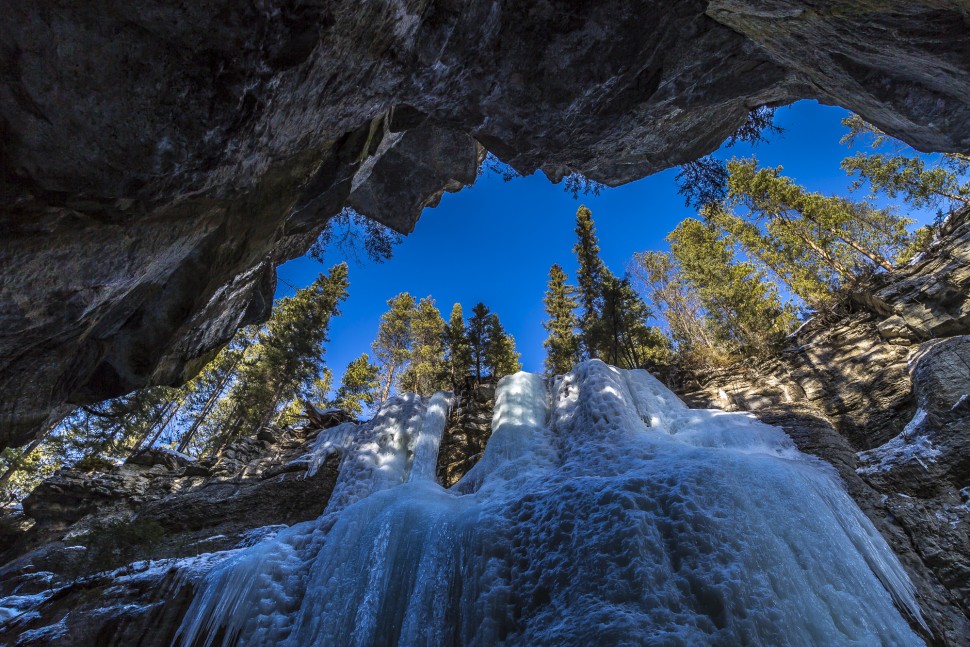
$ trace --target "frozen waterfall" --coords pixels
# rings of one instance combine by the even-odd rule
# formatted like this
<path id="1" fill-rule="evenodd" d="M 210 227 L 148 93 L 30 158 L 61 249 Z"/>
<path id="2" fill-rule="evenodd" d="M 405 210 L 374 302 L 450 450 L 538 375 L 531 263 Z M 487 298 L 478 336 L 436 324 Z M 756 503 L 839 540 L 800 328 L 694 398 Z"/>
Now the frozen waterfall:
<path id="1" fill-rule="evenodd" d="M 785 433 L 744 414 L 689 409 L 647 372 L 618 370 L 595 360 L 581 364 L 550 388 L 541 376 L 522 373 L 502 379 L 497 392 L 492 434 L 483 457 L 456 487 L 446 490 L 434 482 L 435 461 L 451 400 L 440 393 L 426 400 L 410 394 L 387 402 L 372 421 L 362 426 L 344 425 L 321 433 L 315 444 L 312 469 L 334 450 L 342 455 L 340 477 L 322 517 L 292 527 L 227 560 L 205 580 L 183 622 L 178 638 L 183 644 L 398 645 L 903 645 L 922 644 L 897 609 L 920 618 L 909 579 L 888 546 L 847 494 L 829 465 L 799 452 Z"/>

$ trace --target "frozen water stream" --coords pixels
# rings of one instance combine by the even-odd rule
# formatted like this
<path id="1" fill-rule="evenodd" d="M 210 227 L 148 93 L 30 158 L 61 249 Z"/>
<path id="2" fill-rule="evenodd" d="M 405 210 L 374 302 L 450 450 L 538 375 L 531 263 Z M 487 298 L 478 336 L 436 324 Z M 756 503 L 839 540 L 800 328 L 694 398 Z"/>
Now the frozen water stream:
<path id="1" fill-rule="evenodd" d="M 240 553 L 209 574 L 182 624 L 179 640 L 186 644 L 399 645 L 616 645 L 922 645 L 896 607 L 920 618 L 910 582 L 883 539 L 844 491 L 831 467 L 798 451 L 785 433 L 745 415 L 690 409 L 645 371 L 622 371 L 593 360 L 580 365 L 548 390 L 543 377 L 522 373 L 504 379 L 498 388 L 492 434 L 482 460 L 455 486 L 447 491 L 434 482 L 436 456 L 450 402 L 444 393 L 425 400 L 411 394 L 390 400 L 365 427 L 341 426 L 320 434 L 310 469 L 335 450 L 343 455 L 338 483 L 321 518 L 292 527 Z"/>

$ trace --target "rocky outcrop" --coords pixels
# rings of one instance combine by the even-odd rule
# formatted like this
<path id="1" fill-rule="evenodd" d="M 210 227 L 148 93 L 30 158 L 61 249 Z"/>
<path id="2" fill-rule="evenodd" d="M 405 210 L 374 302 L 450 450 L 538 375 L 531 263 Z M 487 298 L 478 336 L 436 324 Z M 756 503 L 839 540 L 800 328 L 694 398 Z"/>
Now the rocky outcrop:
<path id="1" fill-rule="evenodd" d="M 470 383 L 460 391 L 451 412 L 439 449 L 436 470 L 437 481 L 445 487 L 450 487 L 459 481 L 480 459 L 492 431 L 491 426 L 495 403 L 496 384 L 493 380 L 480 383 Z"/>
<path id="2" fill-rule="evenodd" d="M 144 453 L 140 459 L 103 471 L 63 470 L 36 488 L 24 502 L 22 513 L 0 517 L 0 535 L 4 540 L 0 563 L 0 643 L 22 645 L 46 644 L 169 645 L 187 604 L 192 600 L 193 579 L 243 548 L 292 524 L 317 518 L 326 506 L 337 478 L 338 456 L 332 455 L 316 472 L 308 476 L 308 453 L 316 432 L 284 429 L 235 442 L 218 456 L 198 462 L 162 449 Z"/>
<path id="3" fill-rule="evenodd" d="M 919 260 L 878 278 L 877 288 L 870 293 L 854 295 L 855 302 L 872 308 L 873 312 L 856 312 L 831 325 L 810 327 L 797 335 L 791 348 L 766 361 L 707 373 L 683 395 L 691 405 L 752 412 L 766 422 L 784 428 L 801 450 L 821 457 L 836 468 L 851 494 L 901 558 L 917 588 L 923 612 L 933 632 L 930 643 L 962 645 L 970 641 L 970 481 L 970 335 L 970 209 L 951 216 L 938 243 Z"/>
<path id="4" fill-rule="evenodd" d="M 920 341 L 964 333 L 970 329 L 970 216 L 970 206 L 952 214 L 943 225 L 935 248 L 924 253 L 908 265 L 898 269 L 890 275 L 879 275 L 880 284 L 873 290 L 855 295 L 856 300 L 885 318 L 878 325 L 880 335 L 887 340 L 899 340 Z"/>
<path id="5" fill-rule="evenodd" d="M 539 168 L 555 181 L 574 171 L 614 186 L 708 153 L 736 129 L 751 108 L 809 98 L 845 106 L 921 149 L 970 151 L 970 10 L 958 0 L 894 0 L 887 2 L 611 0 L 607 2 L 264 2 L 108 2 L 94 10 L 52 0 L 11 4 L 0 27 L 0 193 L 3 197 L 0 292 L 0 446 L 24 443 L 75 404 L 95 401 L 151 383 L 175 383 L 189 378 L 240 325 L 267 316 L 277 264 L 304 252 L 328 219 L 347 204 L 401 231 L 409 231 L 423 206 L 472 181 L 484 146 L 525 174 Z"/>

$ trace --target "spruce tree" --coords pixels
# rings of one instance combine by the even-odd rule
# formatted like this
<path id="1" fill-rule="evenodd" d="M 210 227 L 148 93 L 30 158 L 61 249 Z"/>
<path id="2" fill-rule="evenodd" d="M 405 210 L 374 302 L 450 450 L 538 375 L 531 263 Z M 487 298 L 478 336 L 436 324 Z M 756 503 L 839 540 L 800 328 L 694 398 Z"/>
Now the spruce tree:
<path id="1" fill-rule="evenodd" d="M 465 325 L 461 303 L 454 303 L 449 321 L 445 328 L 443 337 L 446 350 L 446 373 L 453 389 L 456 393 L 461 388 L 471 371 L 473 360 Z"/>
<path id="2" fill-rule="evenodd" d="M 575 312 L 577 306 L 573 288 L 566 283 L 567 275 L 557 263 L 550 268 L 548 284 L 544 299 L 545 310 L 547 318 L 543 325 L 549 335 L 543 344 L 546 349 L 545 369 L 551 375 L 561 375 L 567 373 L 580 359 L 580 340 L 576 332 L 578 321 Z"/>
<path id="3" fill-rule="evenodd" d="M 216 444 L 223 445 L 244 432 L 254 432 L 271 422 L 279 412 L 280 405 L 294 399 L 316 379 L 322 369 L 323 345 L 327 342 L 330 320 L 339 314 L 338 306 L 347 296 L 348 279 L 347 264 L 334 265 L 327 276 L 322 274 L 310 285 L 279 301 L 270 318 L 258 335 L 256 343 L 248 347 L 240 364 L 236 380 L 226 397 L 223 409 L 228 421 Z"/>
<path id="4" fill-rule="evenodd" d="M 246 349 L 255 342 L 258 331 L 258 326 L 248 326 L 237 331 L 233 338 L 199 374 L 186 385 L 188 389 L 187 400 L 182 418 L 183 430 L 178 439 L 177 451 L 195 453 L 206 445 L 206 440 L 213 435 L 211 417 L 218 407 L 219 399 L 223 397 L 235 378 Z"/>
<path id="5" fill-rule="evenodd" d="M 520 355 L 516 352 L 514 338 L 506 332 L 496 313 L 490 313 L 486 320 L 485 332 L 484 355 L 483 362 L 491 377 L 497 379 L 521 371 Z"/>
<path id="6" fill-rule="evenodd" d="M 396 381 L 410 359 L 412 342 L 411 335 L 411 326 L 415 311 L 415 300 L 409 293 L 404 292 L 388 300 L 388 310 L 381 318 L 376 339 L 372 345 L 379 366 L 382 386 L 378 400 L 382 403 L 389 398 Z"/>
<path id="7" fill-rule="evenodd" d="M 581 310 L 579 325 L 581 333 L 581 351 L 583 357 L 591 358 L 597 356 L 595 344 L 595 328 L 602 304 L 602 284 L 607 271 L 599 255 L 599 247 L 591 212 L 588 208 L 582 206 L 577 210 L 575 231 L 577 235 L 577 241 L 573 250 L 577 257 L 579 269 L 577 273 L 578 293 L 578 300 Z"/>
<path id="8" fill-rule="evenodd" d="M 412 343 L 410 364 L 401 377 L 402 388 L 407 391 L 412 391 L 423 396 L 429 396 L 439 390 L 448 389 L 446 377 L 444 335 L 446 325 L 432 298 L 429 296 L 419 300 L 411 321 L 411 337 Z"/>
<path id="9" fill-rule="evenodd" d="M 666 337 L 655 328 L 646 324 L 652 312 L 631 286 L 627 278 L 620 279 L 611 275 L 606 278 L 603 288 L 603 303 L 601 315 L 597 323 L 596 336 L 600 357 L 609 364 L 626 369 L 650 367 L 654 368 L 669 363 L 670 345 Z"/>
<path id="10" fill-rule="evenodd" d="M 781 167 L 758 169 L 756 159 L 729 161 L 728 194 L 732 204 L 744 206 L 748 211 L 747 219 L 761 228 L 778 245 L 783 257 L 798 259 L 813 258 L 826 269 L 845 281 L 853 278 L 855 265 L 866 264 L 888 270 L 892 269 L 896 257 L 908 241 L 906 226 L 912 222 L 885 209 L 878 209 L 868 204 L 809 192 L 781 174 Z M 757 255 L 759 248 L 745 248 L 750 254 Z"/>
<path id="11" fill-rule="evenodd" d="M 490 314 L 489 310 L 484 303 L 480 302 L 473 308 L 472 315 L 468 322 L 468 340 L 472 363 L 473 373 L 478 381 L 481 381 L 486 363 L 485 359 L 488 336 L 488 326 Z"/>
<path id="12" fill-rule="evenodd" d="M 379 367 L 369 362 L 369 355 L 365 353 L 350 362 L 347 366 L 339 387 L 331 404 L 347 412 L 356 417 L 360 417 L 365 405 L 370 406 L 374 404 L 379 386 Z"/>

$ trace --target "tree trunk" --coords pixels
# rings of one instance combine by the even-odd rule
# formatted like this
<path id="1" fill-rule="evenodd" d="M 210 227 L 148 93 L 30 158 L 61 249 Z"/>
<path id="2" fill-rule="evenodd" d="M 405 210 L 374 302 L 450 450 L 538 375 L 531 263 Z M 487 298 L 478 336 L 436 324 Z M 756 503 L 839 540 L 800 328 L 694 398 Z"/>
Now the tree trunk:
<path id="1" fill-rule="evenodd" d="M 388 367 L 388 374 L 386 383 L 384 388 L 382 392 L 381 403 L 385 402 L 389 397 L 391 388 L 393 383 L 393 379 L 397 366 L 396 362 L 391 362 Z"/>
<path id="2" fill-rule="evenodd" d="M 793 223 L 791 219 L 779 212 L 776 216 L 785 222 L 794 229 L 795 232 L 812 251 L 826 262 L 832 265 L 842 278 L 846 279 L 851 278 L 852 273 L 833 256 L 823 249 L 798 227 Z M 827 231 L 831 231 L 813 220 L 807 218 L 809 222 L 813 222 Z"/>
<path id="3" fill-rule="evenodd" d="M 809 216 L 802 214 L 805 219 L 815 224 L 821 229 L 831 234 L 867 258 L 874 263 L 882 267 L 888 271 L 894 268 L 888 261 L 877 254 L 867 250 L 854 240 L 840 232 L 832 229 L 826 226 Z M 803 240 L 813 248 L 826 255 L 839 273 L 846 277 L 851 276 L 851 273 L 846 271 L 843 266 L 837 264 L 834 258 L 822 251 L 820 247 L 812 241 L 805 235 L 800 234 Z M 781 217 L 790 223 L 790 218 Z"/>
<path id="4" fill-rule="evenodd" d="M 233 363 L 207 400 L 202 409 L 190 428 L 183 436 L 177 448 L 177 452 L 184 453 L 200 427 L 230 380 L 235 374 L 235 370 L 244 354 L 240 352 L 239 356 Z"/>
<path id="5" fill-rule="evenodd" d="M 145 437 L 156 427 L 151 427 L 148 432 L 139 443 L 131 452 L 128 456 L 133 456 L 141 452 L 146 451 L 154 445 L 168 424 L 174 417 L 182 405 L 173 401 L 167 404 L 163 411 L 164 419 L 157 428 L 156 432 L 148 443 L 143 446 Z"/>
<path id="6" fill-rule="evenodd" d="M 174 402 L 168 402 L 154 417 L 144 433 L 129 453 L 130 457 L 140 452 L 143 445 L 148 437 L 166 415 Z"/>
<path id="7" fill-rule="evenodd" d="M 36 450 L 46 437 L 58 425 L 56 423 L 49 426 L 29 443 L 21 455 L 21 459 L 27 458 L 32 452 Z M 0 490 L 2 490 L 16 472 L 20 470 L 22 460 L 18 459 L 0 476 Z"/>

